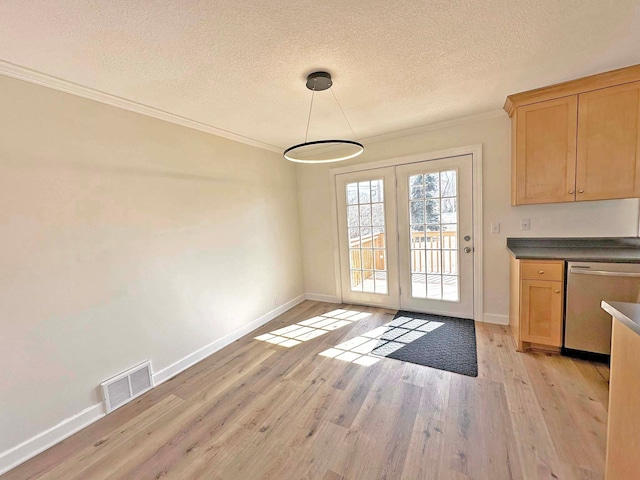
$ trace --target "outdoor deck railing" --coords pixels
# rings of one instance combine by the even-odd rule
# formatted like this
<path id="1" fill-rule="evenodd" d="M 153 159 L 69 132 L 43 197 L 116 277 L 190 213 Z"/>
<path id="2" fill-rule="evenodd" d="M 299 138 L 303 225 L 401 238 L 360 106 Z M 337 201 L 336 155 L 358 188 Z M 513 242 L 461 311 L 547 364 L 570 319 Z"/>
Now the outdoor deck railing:
<path id="1" fill-rule="evenodd" d="M 418 273 L 450 273 L 455 274 L 457 270 L 457 232 L 413 232 L 410 246 L 412 271 Z M 352 272 L 352 275 L 358 275 L 356 281 L 369 279 L 375 270 L 386 270 L 385 233 L 379 233 L 350 239 L 350 269 L 355 270 L 362 270 L 362 273 Z"/>

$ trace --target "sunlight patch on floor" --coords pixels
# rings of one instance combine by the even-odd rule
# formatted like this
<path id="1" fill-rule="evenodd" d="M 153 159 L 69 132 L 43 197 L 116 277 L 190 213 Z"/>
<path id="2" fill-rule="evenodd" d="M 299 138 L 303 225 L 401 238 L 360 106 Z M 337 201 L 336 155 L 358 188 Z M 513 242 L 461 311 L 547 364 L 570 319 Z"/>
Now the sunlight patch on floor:
<path id="1" fill-rule="evenodd" d="M 289 348 L 337 329 L 371 316 L 371 313 L 342 309 L 338 309 L 322 315 L 310 318 L 292 325 L 255 337 L 255 339 L 266 342 Z"/>
<path id="2" fill-rule="evenodd" d="M 394 352 L 442 326 L 442 322 L 424 320 L 407 317 L 400 317 L 390 322 L 320 353 L 319 355 L 365 366 L 373 365 L 382 358 Z"/>

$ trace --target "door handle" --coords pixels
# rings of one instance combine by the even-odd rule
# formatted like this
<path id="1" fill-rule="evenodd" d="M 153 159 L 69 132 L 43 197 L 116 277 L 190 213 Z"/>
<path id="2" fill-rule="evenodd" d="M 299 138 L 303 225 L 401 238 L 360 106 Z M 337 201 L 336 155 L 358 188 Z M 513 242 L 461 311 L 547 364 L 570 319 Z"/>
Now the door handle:
<path id="1" fill-rule="evenodd" d="M 472 251 L 471 247 L 465 247 L 464 250 L 465 253 L 470 253 Z"/>

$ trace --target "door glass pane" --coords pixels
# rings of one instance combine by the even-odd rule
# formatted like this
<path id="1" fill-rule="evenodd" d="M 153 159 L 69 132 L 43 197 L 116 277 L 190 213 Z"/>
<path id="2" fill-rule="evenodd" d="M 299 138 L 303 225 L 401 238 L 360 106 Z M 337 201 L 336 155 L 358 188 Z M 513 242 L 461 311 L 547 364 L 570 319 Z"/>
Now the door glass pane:
<path id="1" fill-rule="evenodd" d="M 360 205 L 360 225 L 363 226 L 370 226 L 372 225 L 371 220 L 371 204 L 363 204 L 365 205 Z"/>
<path id="2" fill-rule="evenodd" d="M 410 251 L 411 259 L 411 264 L 412 272 L 419 273 L 426 273 L 426 253 L 424 249 L 414 250 L 413 249 Z"/>
<path id="3" fill-rule="evenodd" d="M 442 277 L 439 275 L 427 275 L 427 298 L 437 300 L 442 300 Z"/>
<path id="4" fill-rule="evenodd" d="M 426 173 L 409 177 L 410 242 L 410 258 L 412 277 L 412 297 L 456 302 L 460 300 L 459 286 L 458 255 L 457 170 L 450 170 L 442 172 Z M 416 201 L 420 194 L 425 196 L 425 202 Z"/>
<path id="5" fill-rule="evenodd" d="M 412 177 L 412 183 L 410 183 L 409 193 L 410 199 L 424 199 L 425 193 L 423 179 L 423 175 L 416 175 Z"/>
<path id="6" fill-rule="evenodd" d="M 442 272 L 445 274 L 451 274 L 455 275 L 458 274 L 457 263 L 457 254 L 456 250 L 442 250 Z"/>
<path id="7" fill-rule="evenodd" d="M 457 276 L 446 276 L 446 275 L 442 277 L 442 285 L 443 291 L 442 298 L 443 300 L 456 301 L 458 298 L 458 280 Z"/>
<path id="8" fill-rule="evenodd" d="M 372 225 L 377 226 L 384 226 L 384 204 L 380 203 L 372 204 L 371 207 L 372 221 Z"/>
<path id="9" fill-rule="evenodd" d="M 351 290 L 354 291 L 362 291 L 362 272 L 359 268 L 358 270 L 350 270 L 351 286 Z"/>
<path id="10" fill-rule="evenodd" d="M 456 197 L 457 188 L 457 184 L 456 171 L 445 171 L 440 173 L 441 183 L 442 197 Z"/>
<path id="11" fill-rule="evenodd" d="M 431 198 L 435 198 L 440 197 L 439 173 L 432 173 L 424 175 L 425 187 L 425 191 L 426 197 Z"/>
<path id="12" fill-rule="evenodd" d="M 425 223 L 430 224 L 436 224 L 440 223 L 440 199 L 430 199 L 425 202 L 425 215 L 426 219 Z"/>
<path id="13" fill-rule="evenodd" d="M 369 181 L 365 181 L 363 182 L 359 182 L 358 186 L 359 194 L 359 204 L 367 204 L 371 203 L 370 198 L 370 183 Z"/>
<path id="14" fill-rule="evenodd" d="M 410 204 L 410 223 L 413 225 L 419 224 L 420 225 L 424 224 L 424 201 L 411 201 Z"/>
<path id="15" fill-rule="evenodd" d="M 379 271 L 375 273 L 375 293 L 382 294 L 388 294 L 387 273 L 385 272 Z"/>
<path id="16" fill-rule="evenodd" d="M 361 257 L 361 253 L 360 249 L 354 248 L 356 249 L 349 249 L 350 266 L 351 270 L 360 269 L 362 264 Z"/>
<path id="17" fill-rule="evenodd" d="M 386 258 L 385 251 L 381 249 L 377 249 L 373 251 L 374 253 L 374 269 L 380 271 L 386 271 Z"/>
<path id="18" fill-rule="evenodd" d="M 385 231 L 384 227 L 374 227 L 373 230 L 374 246 L 377 248 L 382 248 L 386 247 Z"/>
<path id="19" fill-rule="evenodd" d="M 346 201 L 347 205 L 353 205 L 358 203 L 358 189 L 357 184 L 353 183 L 348 185 L 346 191 Z"/>
<path id="20" fill-rule="evenodd" d="M 412 296 L 416 298 L 426 298 L 426 275 L 422 274 L 412 274 Z"/>
<path id="21" fill-rule="evenodd" d="M 437 249 L 430 250 L 426 250 L 426 273 L 431 274 L 437 274 L 441 273 L 441 250 Z"/>
<path id="22" fill-rule="evenodd" d="M 363 270 L 363 292 L 370 293 L 375 293 L 375 281 L 374 272 L 369 270 Z"/>
<path id="23" fill-rule="evenodd" d="M 364 269 L 373 269 L 373 251 L 374 250 L 366 248 L 368 249 L 362 249 L 362 260 Z"/>
<path id="24" fill-rule="evenodd" d="M 441 225 L 442 231 L 441 240 L 442 238 L 442 269 L 444 274 L 449 274 L 458 275 L 458 252 L 457 247 L 458 243 L 457 230 L 457 224 L 446 224 Z"/>
<path id="25" fill-rule="evenodd" d="M 347 208 L 347 212 L 348 226 L 351 227 L 357 227 L 359 224 L 359 209 L 357 205 L 355 206 L 348 206 Z"/>
<path id="26" fill-rule="evenodd" d="M 352 291 L 388 295 L 388 285 L 384 193 L 384 179 L 375 180 L 350 183 L 346 185 L 347 205 L 347 216 L 349 244 L 350 287 Z"/>
<path id="27" fill-rule="evenodd" d="M 441 235 L 440 236 L 441 225 L 425 225 L 425 236 L 426 240 L 424 248 L 428 250 L 440 249 L 442 248 Z"/>
<path id="28" fill-rule="evenodd" d="M 425 229 L 424 225 L 413 225 L 410 227 L 411 233 L 411 239 L 410 237 L 411 248 L 424 248 L 425 244 Z"/>
<path id="29" fill-rule="evenodd" d="M 360 229 L 358 228 L 350 228 L 348 229 L 349 241 L 349 248 L 359 248 L 360 246 Z"/>
<path id="30" fill-rule="evenodd" d="M 456 223 L 457 216 L 456 199 L 454 198 L 443 198 L 441 204 L 441 223 Z"/>
<path id="31" fill-rule="evenodd" d="M 373 203 L 384 202 L 384 197 L 383 180 L 374 180 L 370 182 L 371 188 L 371 202 Z"/>
<path id="32" fill-rule="evenodd" d="M 456 249 L 458 244 L 457 229 L 457 224 L 444 224 L 440 226 L 442 233 L 443 248 L 448 249 Z"/>

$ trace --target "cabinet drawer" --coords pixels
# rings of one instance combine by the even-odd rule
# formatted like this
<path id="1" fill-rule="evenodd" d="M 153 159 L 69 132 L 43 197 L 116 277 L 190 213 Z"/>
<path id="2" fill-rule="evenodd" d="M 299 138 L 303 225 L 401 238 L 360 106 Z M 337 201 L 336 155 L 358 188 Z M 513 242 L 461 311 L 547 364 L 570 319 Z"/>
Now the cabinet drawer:
<path id="1" fill-rule="evenodd" d="M 538 261 L 523 261 L 521 267 L 521 278 L 529 280 L 539 280 L 562 281 L 564 273 L 564 261 L 558 261 L 544 262 Z"/>

